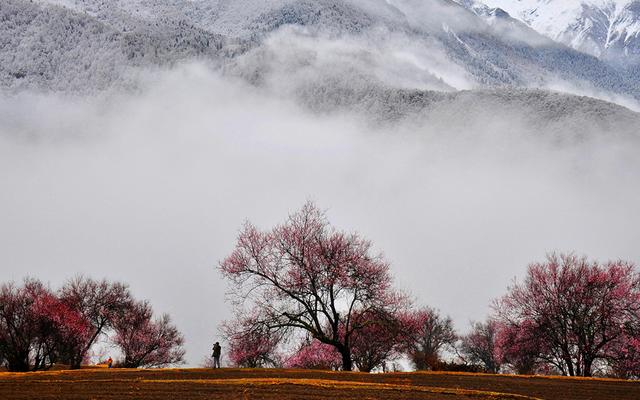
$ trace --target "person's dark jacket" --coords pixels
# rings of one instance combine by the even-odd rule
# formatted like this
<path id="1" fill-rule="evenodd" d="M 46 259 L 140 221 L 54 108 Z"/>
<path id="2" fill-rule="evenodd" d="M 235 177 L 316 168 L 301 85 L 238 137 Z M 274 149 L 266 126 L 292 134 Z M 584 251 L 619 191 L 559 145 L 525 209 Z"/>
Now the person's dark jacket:
<path id="1" fill-rule="evenodd" d="M 215 357 L 220 357 L 221 351 L 221 346 L 217 344 L 213 346 L 213 351 L 212 356 Z"/>

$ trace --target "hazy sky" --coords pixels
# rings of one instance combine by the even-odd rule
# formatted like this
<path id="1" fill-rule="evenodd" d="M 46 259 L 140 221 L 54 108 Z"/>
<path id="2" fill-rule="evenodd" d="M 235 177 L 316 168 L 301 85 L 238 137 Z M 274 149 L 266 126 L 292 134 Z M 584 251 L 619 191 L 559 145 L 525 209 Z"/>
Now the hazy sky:
<path id="1" fill-rule="evenodd" d="M 197 365 L 208 353 L 221 319 L 230 317 L 230 307 L 224 302 L 226 286 L 215 266 L 231 252 L 238 231 L 245 218 L 267 230 L 309 199 L 315 200 L 336 227 L 349 231 L 357 230 L 372 241 L 390 262 L 398 287 L 410 292 L 419 304 L 434 306 L 451 315 L 460 331 L 466 329 L 470 320 L 485 318 L 491 299 L 501 295 L 514 277 L 522 277 L 528 262 L 540 260 L 551 250 L 573 250 L 599 259 L 622 258 L 640 262 L 640 173 L 637 142 L 627 143 L 596 139 L 569 146 L 555 146 L 546 139 L 527 136 L 505 115 L 503 131 L 472 123 L 465 132 L 432 131 L 417 120 L 374 128 L 352 114 L 313 116 L 292 101 L 223 78 L 196 64 L 162 74 L 137 94 L 71 99 L 56 95 L 27 95 L 0 99 L 0 263 L 3 281 L 35 276 L 55 286 L 78 273 L 128 282 L 137 298 L 149 299 L 157 312 L 169 312 L 186 337 L 189 365 Z"/>

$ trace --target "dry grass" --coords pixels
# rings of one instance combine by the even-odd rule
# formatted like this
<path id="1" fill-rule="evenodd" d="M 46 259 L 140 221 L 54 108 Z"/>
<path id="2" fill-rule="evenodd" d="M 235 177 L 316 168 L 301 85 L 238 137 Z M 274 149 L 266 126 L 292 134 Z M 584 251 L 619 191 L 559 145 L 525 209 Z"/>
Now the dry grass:
<path id="1" fill-rule="evenodd" d="M 372 374 L 301 370 L 224 369 L 220 370 L 189 369 L 141 370 L 125 370 L 97 368 L 74 371 L 54 371 L 23 374 L 11 373 L 0 373 L 0 400 L 39 399 L 142 399 L 146 400 L 167 399 L 295 399 L 502 399 L 520 400 L 547 399 L 598 399 L 625 400 L 640 399 L 640 383 L 620 380 L 594 378 L 590 379 L 579 378 L 523 376 L 438 372 Z"/>

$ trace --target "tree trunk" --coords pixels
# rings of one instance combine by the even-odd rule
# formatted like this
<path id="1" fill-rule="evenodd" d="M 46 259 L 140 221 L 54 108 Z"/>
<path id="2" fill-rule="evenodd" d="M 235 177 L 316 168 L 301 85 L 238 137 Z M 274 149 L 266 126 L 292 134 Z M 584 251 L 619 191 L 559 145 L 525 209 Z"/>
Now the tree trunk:
<path id="1" fill-rule="evenodd" d="M 369 373 L 371 372 L 373 368 L 371 366 L 367 365 L 359 366 L 358 364 L 358 370 L 361 372 Z"/>
<path id="2" fill-rule="evenodd" d="M 70 369 L 80 369 L 82 364 L 83 356 L 75 354 L 74 356 L 69 364 L 70 364 Z"/>
<path id="3" fill-rule="evenodd" d="M 591 377 L 592 375 L 592 367 L 593 361 L 587 359 L 584 363 L 583 374 L 583 376 L 587 377 Z"/>
<path id="4" fill-rule="evenodd" d="M 566 367 L 567 367 L 567 372 L 569 376 L 575 376 L 574 368 L 572 359 L 568 356 L 565 356 L 565 359 L 564 359 Z"/>
<path id="5" fill-rule="evenodd" d="M 16 358 L 9 358 L 7 361 L 7 367 L 8 371 L 15 372 L 28 372 L 30 369 L 29 363 L 28 363 L 27 359 L 19 357 L 14 357 Z"/>
<path id="6" fill-rule="evenodd" d="M 352 360 L 350 352 L 350 349 L 346 349 L 342 351 L 341 350 L 342 360 L 342 367 L 343 371 L 351 371 L 352 369 Z"/>

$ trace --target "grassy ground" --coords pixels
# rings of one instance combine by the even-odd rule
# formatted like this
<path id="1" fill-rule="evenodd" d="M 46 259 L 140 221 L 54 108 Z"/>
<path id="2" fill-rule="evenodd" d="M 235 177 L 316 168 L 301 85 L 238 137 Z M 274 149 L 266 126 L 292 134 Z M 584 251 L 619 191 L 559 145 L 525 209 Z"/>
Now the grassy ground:
<path id="1" fill-rule="evenodd" d="M 218 370 L 188 369 L 146 370 L 89 369 L 77 371 L 57 371 L 21 374 L 0 373 L 0 400 L 35 399 L 204 399 L 403 399 L 512 399 L 516 400 L 537 399 L 561 399 L 640 400 L 640 382 L 602 379 L 531 377 L 458 373 L 415 373 L 369 374 L 320 371 L 227 369 Z"/>

